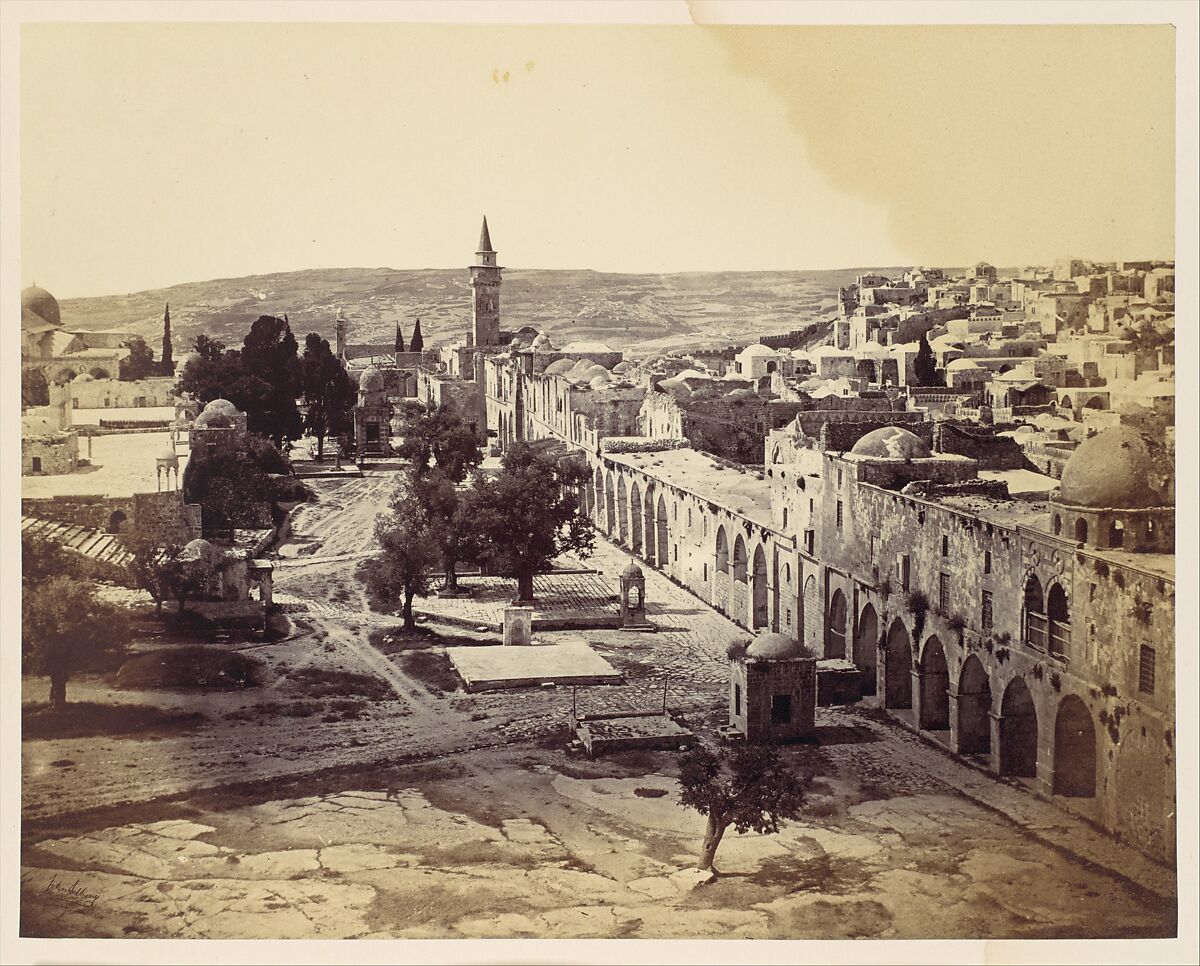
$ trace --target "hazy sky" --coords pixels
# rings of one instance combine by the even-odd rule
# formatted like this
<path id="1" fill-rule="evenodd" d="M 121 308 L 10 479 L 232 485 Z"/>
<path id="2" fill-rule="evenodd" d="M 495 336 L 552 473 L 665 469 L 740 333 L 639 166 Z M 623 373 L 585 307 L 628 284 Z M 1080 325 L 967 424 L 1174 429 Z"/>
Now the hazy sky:
<path id="1" fill-rule="evenodd" d="M 22 27 L 22 274 L 64 297 L 133 291 L 187 281 L 316 267 L 457 267 L 471 259 L 481 214 L 487 212 L 502 264 L 514 267 L 647 271 L 820 268 L 864 265 L 1046 262 L 1064 254 L 1098 258 L 1170 257 L 1173 252 L 1174 34 L 1166 27 L 538 27 L 302 24 L 28 24 Z"/>

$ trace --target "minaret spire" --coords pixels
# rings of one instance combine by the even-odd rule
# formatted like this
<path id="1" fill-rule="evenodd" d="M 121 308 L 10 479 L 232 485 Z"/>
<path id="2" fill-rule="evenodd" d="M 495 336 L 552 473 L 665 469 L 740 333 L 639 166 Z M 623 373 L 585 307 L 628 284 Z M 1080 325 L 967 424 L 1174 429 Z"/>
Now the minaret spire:
<path id="1" fill-rule="evenodd" d="M 478 254 L 487 253 L 494 253 L 490 236 L 486 215 L 483 216 L 481 231 L 477 251 Z"/>

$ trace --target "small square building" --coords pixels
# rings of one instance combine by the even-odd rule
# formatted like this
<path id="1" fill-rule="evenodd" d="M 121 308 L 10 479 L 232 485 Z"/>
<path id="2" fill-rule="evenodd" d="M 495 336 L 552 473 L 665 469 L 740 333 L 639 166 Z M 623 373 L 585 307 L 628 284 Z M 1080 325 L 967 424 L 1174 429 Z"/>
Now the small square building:
<path id="1" fill-rule="evenodd" d="M 815 713 L 817 694 L 816 658 L 799 641 L 777 633 L 765 632 L 758 635 L 741 655 L 730 658 L 730 724 L 743 734 L 748 743 L 797 740 L 811 737 L 815 731 Z"/>

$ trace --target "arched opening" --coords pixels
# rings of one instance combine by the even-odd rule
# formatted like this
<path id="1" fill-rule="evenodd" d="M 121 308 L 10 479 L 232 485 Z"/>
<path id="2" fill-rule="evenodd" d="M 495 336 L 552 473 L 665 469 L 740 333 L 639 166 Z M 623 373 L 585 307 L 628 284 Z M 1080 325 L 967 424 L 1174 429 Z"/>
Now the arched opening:
<path id="1" fill-rule="evenodd" d="M 1088 525 L 1086 520 L 1081 517 L 1076 520 L 1074 528 L 1075 540 L 1078 543 L 1086 543 L 1088 539 Z"/>
<path id="2" fill-rule="evenodd" d="M 623 543 L 627 543 L 629 536 L 628 513 L 628 497 L 624 477 L 619 475 L 617 485 L 617 526 L 619 539 Z"/>
<path id="3" fill-rule="evenodd" d="M 1046 650 L 1047 625 L 1042 588 L 1037 576 L 1031 573 L 1026 580 L 1024 592 L 1024 617 L 1023 622 L 1025 643 L 1040 650 Z"/>
<path id="4" fill-rule="evenodd" d="M 746 583 L 747 579 L 747 556 L 745 542 L 740 534 L 735 541 L 733 560 L 733 579 L 738 582 Z"/>
<path id="5" fill-rule="evenodd" d="M 1062 527 L 1062 520 L 1060 515 L 1056 513 L 1053 518 L 1053 532 L 1055 536 L 1061 535 Z"/>
<path id="6" fill-rule="evenodd" d="M 1096 790 L 1096 747 L 1095 728 L 1090 714 L 1082 699 L 1070 694 L 1060 704 L 1056 719 L 1055 731 L 1053 790 L 1055 794 L 1073 797 L 1094 797 Z"/>
<path id="7" fill-rule="evenodd" d="M 1071 632 L 1069 606 L 1065 592 L 1060 584 L 1052 583 L 1047 596 L 1048 648 L 1051 654 L 1063 655 L 1067 653 Z"/>
<path id="8" fill-rule="evenodd" d="M 1005 690 L 1002 701 L 1000 725 L 1000 774 L 1025 777 L 1036 777 L 1038 743 L 1038 725 L 1036 712 L 1030 692 L 1023 679 L 1018 677 L 1012 680 Z"/>
<path id="9" fill-rule="evenodd" d="M 1103 411 L 1107 408 L 1105 400 L 1099 396 L 1095 396 L 1090 399 L 1084 404 L 1084 408 Z"/>
<path id="10" fill-rule="evenodd" d="M 652 486 L 648 486 L 644 500 L 644 507 L 645 539 L 646 543 L 645 552 L 645 559 L 650 565 L 655 565 L 657 560 L 656 552 L 657 546 L 656 542 L 657 528 L 655 513 L 655 493 Z"/>
<path id="11" fill-rule="evenodd" d="M 1124 526 L 1122 522 L 1118 520 L 1114 520 L 1110 523 L 1108 545 L 1112 548 L 1121 548 L 1124 544 Z"/>
<path id="12" fill-rule="evenodd" d="M 949 699 L 948 695 L 949 677 L 944 648 L 936 634 L 928 639 L 922 652 L 920 681 L 921 695 L 919 727 L 926 730 L 937 731 L 949 729 Z"/>
<path id="13" fill-rule="evenodd" d="M 834 592 L 829 604 L 827 619 L 827 628 L 825 650 L 825 657 L 829 659 L 846 659 L 846 627 L 847 607 L 844 593 L 839 589 Z"/>
<path id="14" fill-rule="evenodd" d="M 658 566 L 665 569 L 669 563 L 669 542 L 667 509 L 664 497 L 661 493 L 658 498 L 656 513 L 656 523 L 657 541 L 656 554 Z"/>
<path id="15" fill-rule="evenodd" d="M 639 555 L 643 553 L 642 499 L 639 485 L 635 482 L 632 486 L 630 493 L 630 510 L 631 544 L 633 552 Z"/>
<path id="16" fill-rule="evenodd" d="M 594 520 L 598 528 L 603 529 L 603 521 L 601 518 L 603 503 L 603 476 L 601 468 L 597 466 L 594 476 Z"/>
<path id="17" fill-rule="evenodd" d="M 110 375 L 108 371 L 101 367 L 93 367 L 88 373 L 95 379 L 109 379 Z"/>
<path id="18" fill-rule="evenodd" d="M 1064 395 L 1060 403 L 1061 408 L 1073 409 L 1073 403 L 1070 395 Z"/>
<path id="19" fill-rule="evenodd" d="M 611 472 L 607 472 L 604 478 L 605 508 L 605 513 L 604 530 L 611 536 L 615 528 L 615 494 L 612 476 Z"/>
<path id="20" fill-rule="evenodd" d="M 730 567 L 728 542 L 724 526 L 719 526 L 716 533 L 715 554 L 715 567 L 712 591 L 713 605 L 723 613 L 727 611 L 729 593 Z"/>
<path id="21" fill-rule="evenodd" d="M 877 614 L 872 604 L 867 604 L 860 615 L 857 633 L 854 640 L 853 657 L 855 665 L 860 669 L 861 679 L 861 693 L 865 696 L 873 696 L 876 692 L 876 674 L 878 639 L 879 634 Z"/>
<path id="22" fill-rule="evenodd" d="M 885 708 L 912 708 L 912 649 L 908 632 L 901 620 L 896 619 L 890 628 L 886 644 L 885 665 Z"/>
<path id="23" fill-rule="evenodd" d="M 716 540 L 716 559 L 715 563 L 717 572 L 722 573 L 729 573 L 729 556 L 727 538 L 723 526 L 718 528 Z"/>
<path id="24" fill-rule="evenodd" d="M 113 534 L 117 534 L 122 532 L 127 521 L 127 516 L 123 511 L 118 509 L 111 514 L 109 518 L 106 532 Z"/>
<path id="25" fill-rule="evenodd" d="M 78 374 L 76 371 L 70 368 L 65 368 L 57 373 L 54 380 L 56 384 L 63 385 L 73 380 Z"/>
<path id="26" fill-rule="evenodd" d="M 766 556 L 760 544 L 755 551 L 753 561 L 753 572 L 751 622 L 752 630 L 767 626 L 769 618 Z"/>
<path id="27" fill-rule="evenodd" d="M 991 749 L 990 713 L 992 705 L 992 695 L 987 674 L 980 659 L 974 654 L 967 658 L 960 674 L 958 688 L 958 750 L 960 754 L 989 754 Z"/>

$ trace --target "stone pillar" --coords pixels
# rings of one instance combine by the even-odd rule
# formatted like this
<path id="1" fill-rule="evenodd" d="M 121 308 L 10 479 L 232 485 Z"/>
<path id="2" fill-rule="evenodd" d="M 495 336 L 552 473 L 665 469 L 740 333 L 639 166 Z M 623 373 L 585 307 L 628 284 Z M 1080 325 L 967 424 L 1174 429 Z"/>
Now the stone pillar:
<path id="1" fill-rule="evenodd" d="M 996 775 L 1001 774 L 1002 765 L 1001 756 L 1001 729 L 1002 715 L 994 711 L 988 711 L 990 727 L 990 757 L 989 770 Z"/>
<path id="2" fill-rule="evenodd" d="M 949 690 L 948 696 L 950 739 L 951 749 L 957 754 L 962 754 L 959 718 L 959 705 L 960 695 L 957 690 Z"/>
<path id="3" fill-rule="evenodd" d="M 914 722 L 918 730 L 926 726 L 922 687 L 925 675 L 924 670 L 919 667 L 913 667 L 910 672 L 911 676 L 911 690 L 912 694 L 911 707 Z"/>

